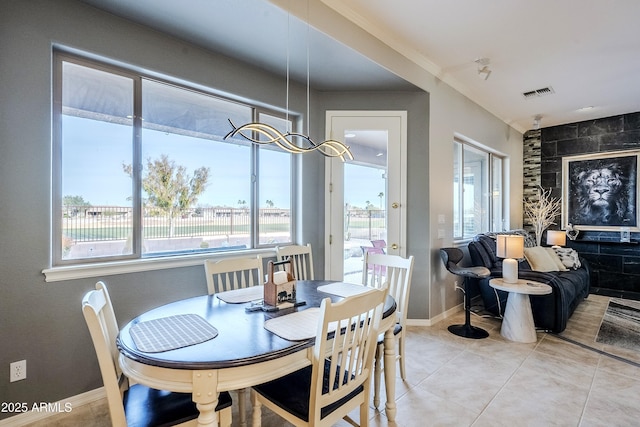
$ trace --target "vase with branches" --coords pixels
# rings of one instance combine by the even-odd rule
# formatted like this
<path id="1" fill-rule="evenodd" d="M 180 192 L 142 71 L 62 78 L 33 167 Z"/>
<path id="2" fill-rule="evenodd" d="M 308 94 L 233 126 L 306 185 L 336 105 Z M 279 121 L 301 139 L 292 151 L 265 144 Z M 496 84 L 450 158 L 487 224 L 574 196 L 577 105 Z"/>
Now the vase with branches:
<path id="1" fill-rule="evenodd" d="M 534 229 L 537 245 L 540 246 L 543 232 L 551 225 L 556 225 L 555 219 L 561 214 L 561 201 L 551 196 L 552 190 L 539 187 L 537 199 L 524 200 L 524 212 L 526 216 L 530 221 Z"/>

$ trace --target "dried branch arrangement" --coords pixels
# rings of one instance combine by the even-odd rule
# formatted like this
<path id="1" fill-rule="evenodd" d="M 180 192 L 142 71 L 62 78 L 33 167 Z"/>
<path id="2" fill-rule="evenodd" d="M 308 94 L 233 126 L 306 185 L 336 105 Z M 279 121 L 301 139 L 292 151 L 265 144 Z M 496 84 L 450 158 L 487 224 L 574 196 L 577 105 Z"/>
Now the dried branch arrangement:
<path id="1" fill-rule="evenodd" d="M 537 245 L 540 246 L 543 232 L 551 225 L 556 224 L 555 220 L 561 213 L 561 200 L 551 197 L 551 189 L 546 190 L 541 187 L 539 187 L 537 200 L 524 200 L 524 212 L 527 218 L 530 220 L 535 232 Z"/>

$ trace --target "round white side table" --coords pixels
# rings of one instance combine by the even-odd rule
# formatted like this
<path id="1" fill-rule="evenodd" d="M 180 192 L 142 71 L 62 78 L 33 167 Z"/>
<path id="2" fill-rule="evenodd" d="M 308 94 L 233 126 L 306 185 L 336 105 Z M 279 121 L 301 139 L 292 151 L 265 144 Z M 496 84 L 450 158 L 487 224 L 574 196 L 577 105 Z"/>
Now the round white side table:
<path id="1" fill-rule="evenodd" d="M 505 291 L 509 293 L 501 327 L 501 335 L 505 338 L 512 341 L 524 343 L 532 343 L 537 341 L 537 337 L 530 302 L 529 295 L 541 295 L 550 294 L 552 290 L 551 286 L 542 283 L 529 280 L 518 280 L 516 284 L 507 283 L 501 278 L 495 278 L 490 280 L 490 286 L 496 289 Z"/>

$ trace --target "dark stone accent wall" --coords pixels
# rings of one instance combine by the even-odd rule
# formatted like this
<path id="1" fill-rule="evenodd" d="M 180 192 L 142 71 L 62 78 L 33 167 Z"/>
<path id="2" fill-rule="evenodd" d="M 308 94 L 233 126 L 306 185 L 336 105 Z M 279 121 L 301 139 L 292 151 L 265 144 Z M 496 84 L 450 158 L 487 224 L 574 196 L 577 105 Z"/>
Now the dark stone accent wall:
<path id="1" fill-rule="evenodd" d="M 523 198 L 527 201 L 537 201 L 539 193 L 538 190 L 541 183 L 541 130 L 530 130 L 524 134 L 523 153 Z M 531 221 L 524 215 L 523 220 L 523 224 L 527 229 L 532 227 Z"/>
<path id="2" fill-rule="evenodd" d="M 562 198 L 562 158 L 566 156 L 636 149 L 640 149 L 640 112 L 540 129 L 540 185 L 544 188 L 552 188 L 554 197 Z M 632 244 L 619 243 L 620 237 L 619 232 L 581 231 L 576 241 L 568 241 L 567 245 L 573 248 L 589 261 L 593 271 L 592 280 L 592 292 L 640 300 L 640 233 L 631 233 Z M 560 225 L 560 217 L 556 222 Z"/>

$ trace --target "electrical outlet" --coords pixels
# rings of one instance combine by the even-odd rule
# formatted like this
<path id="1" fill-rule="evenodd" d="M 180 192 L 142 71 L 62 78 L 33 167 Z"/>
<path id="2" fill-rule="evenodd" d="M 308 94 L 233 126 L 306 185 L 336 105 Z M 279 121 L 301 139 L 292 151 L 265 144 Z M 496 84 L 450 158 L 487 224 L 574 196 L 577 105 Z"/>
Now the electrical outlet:
<path id="1" fill-rule="evenodd" d="M 16 362 L 10 363 L 10 382 L 13 382 L 26 379 L 27 371 L 26 360 L 22 360 Z"/>

